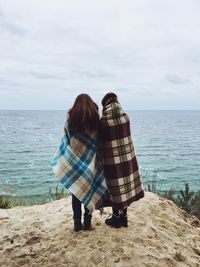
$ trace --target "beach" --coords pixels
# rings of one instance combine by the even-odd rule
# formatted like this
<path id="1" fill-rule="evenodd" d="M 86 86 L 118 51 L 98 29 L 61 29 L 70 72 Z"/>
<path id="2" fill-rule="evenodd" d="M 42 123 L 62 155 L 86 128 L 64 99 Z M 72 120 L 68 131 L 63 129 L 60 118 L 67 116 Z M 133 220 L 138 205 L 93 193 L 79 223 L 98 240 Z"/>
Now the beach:
<path id="1" fill-rule="evenodd" d="M 93 214 L 92 222 L 93 230 L 89 231 L 74 232 L 71 206 L 71 197 L 64 198 L 44 205 L 38 205 L 27 207 L 18 207 L 6 210 L 0 209 L 0 267 L 29 266 L 30 267 L 43 266 L 53 267 L 70 266 L 109 266 L 132 266 L 136 267 L 151 266 L 157 267 L 172 266 L 177 267 L 187 266 L 196 267 L 200 266 L 200 222 L 197 218 L 186 213 L 169 200 L 162 198 L 155 194 L 146 191 L 145 197 L 131 205 L 128 210 L 128 215 L 129 224 L 128 228 L 122 228 L 116 229 L 106 226 L 104 222 L 111 212 L 111 208 L 105 208 L 102 217 L 97 209 Z"/>

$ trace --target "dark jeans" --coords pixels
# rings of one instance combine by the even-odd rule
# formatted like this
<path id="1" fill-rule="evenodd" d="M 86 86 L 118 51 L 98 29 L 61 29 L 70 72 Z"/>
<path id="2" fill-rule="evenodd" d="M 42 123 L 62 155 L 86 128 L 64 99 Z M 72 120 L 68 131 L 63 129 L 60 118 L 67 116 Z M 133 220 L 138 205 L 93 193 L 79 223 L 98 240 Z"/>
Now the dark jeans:
<path id="1" fill-rule="evenodd" d="M 73 217 L 75 221 L 81 221 L 82 213 L 81 205 L 82 205 L 81 201 L 72 194 L 72 203 Z M 85 207 L 84 206 L 85 211 L 84 215 L 84 219 L 86 218 L 90 218 L 93 216 L 89 213 L 91 212 Z"/>

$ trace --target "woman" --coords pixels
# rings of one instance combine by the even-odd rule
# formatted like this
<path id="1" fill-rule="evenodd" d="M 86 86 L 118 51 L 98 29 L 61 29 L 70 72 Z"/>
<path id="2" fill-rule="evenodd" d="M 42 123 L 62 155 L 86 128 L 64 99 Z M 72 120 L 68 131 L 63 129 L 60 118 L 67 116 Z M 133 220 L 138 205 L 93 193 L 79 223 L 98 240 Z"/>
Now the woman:
<path id="1" fill-rule="evenodd" d="M 126 227 L 128 226 L 127 215 L 127 208 L 131 203 L 145 196 L 142 183 L 139 172 L 139 169 L 131 137 L 130 126 L 130 122 L 127 114 L 124 112 L 119 103 L 117 97 L 114 93 L 109 93 L 102 99 L 103 110 L 103 114 L 100 120 L 99 131 L 99 139 L 101 146 L 102 155 L 103 159 L 104 173 L 108 187 L 109 197 L 105 205 L 111 205 L 113 209 L 113 214 L 111 218 L 106 219 L 105 224 L 118 228 L 122 226 Z"/>
<path id="2" fill-rule="evenodd" d="M 60 181 L 72 194 L 72 205 L 74 224 L 74 229 L 76 232 L 82 230 L 81 214 L 82 216 L 81 207 L 81 203 L 83 203 L 85 207 L 84 220 L 84 230 L 91 230 L 91 222 L 92 212 L 96 204 L 107 191 L 105 179 L 103 173 L 103 168 L 97 150 L 97 132 L 99 121 L 98 107 L 87 94 L 82 94 L 77 97 L 73 106 L 68 113 L 64 131 L 64 135 L 60 146 L 57 150 L 51 163 L 55 175 Z"/>

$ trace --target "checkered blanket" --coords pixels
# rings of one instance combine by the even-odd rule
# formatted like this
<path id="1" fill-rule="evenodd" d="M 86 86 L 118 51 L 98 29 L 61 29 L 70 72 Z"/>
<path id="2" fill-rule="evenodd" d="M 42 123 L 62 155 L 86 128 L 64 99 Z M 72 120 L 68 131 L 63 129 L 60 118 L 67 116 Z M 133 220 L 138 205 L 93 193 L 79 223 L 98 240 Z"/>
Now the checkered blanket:
<path id="1" fill-rule="evenodd" d="M 103 171 L 101 160 L 97 151 L 97 138 L 96 134 L 92 135 L 83 135 L 75 133 L 65 127 L 65 134 L 62 139 L 61 143 L 56 152 L 51 162 L 51 164 L 54 173 L 57 179 L 73 194 L 90 210 L 94 210 L 95 206 L 107 192 L 107 188 Z"/>
<path id="2" fill-rule="evenodd" d="M 130 123 L 128 115 L 123 111 L 119 103 L 113 102 L 104 107 L 102 117 L 100 121 L 99 138 L 101 146 L 103 160 L 104 170 L 104 175 L 105 175 L 109 193 L 109 201 L 105 204 L 110 205 L 116 208 L 121 209 L 127 208 L 132 202 L 138 200 L 144 196 L 144 192 L 142 183 L 139 171 L 139 168 L 133 144 L 131 137 L 130 127 Z"/>

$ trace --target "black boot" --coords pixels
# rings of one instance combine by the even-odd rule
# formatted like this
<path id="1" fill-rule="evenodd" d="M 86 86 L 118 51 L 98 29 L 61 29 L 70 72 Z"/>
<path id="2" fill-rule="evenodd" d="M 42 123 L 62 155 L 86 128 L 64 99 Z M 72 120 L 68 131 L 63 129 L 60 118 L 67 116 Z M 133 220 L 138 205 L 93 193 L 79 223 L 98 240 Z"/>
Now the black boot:
<path id="1" fill-rule="evenodd" d="M 128 227 L 128 221 L 127 216 L 121 215 L 120 217 L 121 221 L 121 225 L 124 227 Z"/>
<path id="2" fill-rule="evenodd" d="M 121 221 L 121 225 L 124 227 L 128 227 L 128 223 L 127 214 L 126 216 L 122 214 L 120 216 Z"/>
<path id="3" fill-rule="evenodd" d="M 74 231 L 77 232 L 81 230 L 82 228 L 81 218 L 82 214 L 81 208 L 81 204 L 80 200 L 73 195 L 72 196 L 72 207 L 73 211 L 74 227 Z"/>
<path id="4" fill-rule="evenodd" d="M 84 223 L 83 228 L 85 230 L 91 230 L 91 222 L 92 216 L 89 210 L 85 207 L 84 219 Z"/>
<path id="5" fill-rule="evenodd" d="M 128 223 L 127 212 L 127 208 L 125 209 L 123 209 L 120 214 L 121 224 L 123 227 L 128 227 Z"/>
<path id="6" fill-rule="evenodd" d="M 74 220 L 74 231 L 77 232 L 81 231 L 82 229 L 82 224 L 80 220 Z"/>
<path id="7" fill-rule="evenodd" d="M 120 216 L 117 216 L 113 214 L 111 217 L 106 219 L 105 222 L 106 224 L 115 228 L 119 228 L 123 225 L 121 225 L 121 221 Z"/>
<path id="8" fill-rule="evenodd" d="M 121 226 L 121 221 L 120 217 L 119 210 L 115 208 L 113 208 L 113 213 L 111 217 L 106 219 L 105 222 L 106 224 L 115 228 L 120 228 Z"/>
<path id="9" fill-rule="evenodd" d="M 84 220 L 84 224 L 83 229 L 86 230 L 91 230 L 91 216 L 89 217 L 85 217 Z"/>

